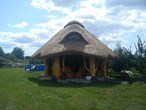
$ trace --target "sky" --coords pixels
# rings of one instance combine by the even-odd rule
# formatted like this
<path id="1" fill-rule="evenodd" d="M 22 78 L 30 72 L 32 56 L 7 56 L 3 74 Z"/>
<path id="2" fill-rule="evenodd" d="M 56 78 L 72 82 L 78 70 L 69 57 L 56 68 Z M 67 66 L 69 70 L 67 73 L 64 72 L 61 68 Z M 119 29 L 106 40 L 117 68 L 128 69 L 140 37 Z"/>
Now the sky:
<path id="1" fill-rule="evenodd" d="M 45 43 L 51 38 L 59 31 L 69 22 L 73 20 L 77 20 L 83 24 L 85 28 L 98 38 L 101 41 L 111 49 L 114 49 L 119 41 L 121 45 L 127 48 L 132 47 L 132 51 L 136 50 L 133 44 L 137 42 L 137 35 L 139 35 L 143 41 L 146 39 L 146 0 L 1 0 L 0 5 L 0 47 L 2 47 L 5 53 L 11 53 L 14 47 L 18 47 L 22 48 L 25 52 L 25 56 L 30 56 Z"/>

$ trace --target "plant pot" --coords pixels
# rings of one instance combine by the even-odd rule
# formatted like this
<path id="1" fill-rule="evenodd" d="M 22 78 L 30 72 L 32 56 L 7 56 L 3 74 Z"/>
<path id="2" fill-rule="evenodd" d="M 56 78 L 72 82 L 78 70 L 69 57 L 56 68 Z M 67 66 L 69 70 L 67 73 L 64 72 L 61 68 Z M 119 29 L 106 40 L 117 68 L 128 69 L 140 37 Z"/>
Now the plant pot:
<path id="1" fill-rule="evenodd" d="M 86 80 L 91 81 L 91 76 L 86 76 Z"/>

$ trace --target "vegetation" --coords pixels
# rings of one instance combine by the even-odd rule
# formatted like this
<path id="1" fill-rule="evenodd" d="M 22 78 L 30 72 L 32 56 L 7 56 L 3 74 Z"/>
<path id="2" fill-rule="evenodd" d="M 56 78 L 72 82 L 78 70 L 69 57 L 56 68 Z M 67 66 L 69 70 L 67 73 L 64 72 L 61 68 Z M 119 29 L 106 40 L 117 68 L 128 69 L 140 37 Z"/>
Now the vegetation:
<path id="1" fill-rule="evenodd" d="M 135 43 L 136 51 L 136 57 L 137 57 L 136 62 L 137 66 L 136 64 L 137 71 L 138 69 L 142 75 L 146 78 L 146 49 L 145 40 L 143 43 L 141 40 L 139 36 L 138 37 L 137 47 Z"/>
<path id="2" fill-rule="evenodd" d="M 111 63 L 113 70 L 117 72 L 121 72 L 123 69 L 126 70 L 132 67 L 133 66 L 131 60 L 131 59 L 128 53 L 125 49 L 121 47 L 120 43 L 118 43 L 116 49 L 115 48 L 114 52 L 117 56 L 117 58 L 113 61 Z"/>
<path id="3" fill-rule="evenodd" d="M 3 110 L 68 110 L 66 109 L 73 110 L 146 110 L 146 85 L 138 82 L 134 83 L 131 85 L 115 83 L 107 83 L 87 84 L 65 84 L 51 83 L 47 81 L 41 81 L 36 78 L 42 73 L 28 73 L 23 70 L 24 69 L 18 68 L 11 68 L 7 69 L 5 68 L 1 68 L 0 71 L 0 109 Z"/>
<path id="4" fill-rule="evenodd" d="M 23 59 L 24 57 L 24 52 L 21 48 L 17 47 L 15 47 L 12 52 L 12 54 L 16 56 L 17 59 Z"/>
<path id="5" fill-rule="evenodd" d="M 4 52 L 2 48 L 0 46 L 0 56 L 3 57 L 4 57 Z"/>
<path id="6" fill-rule="evenodd" d="M 112 69 L 112 71 L 119 72 L 121 72 L 123 70 L 130 70 L 135 72 L 136 71 L 143 76 L 142 77 L 142 78 L 145 82 L 146 80 L 146 47 L 145 42 L 146 41 L 142 42 L 140 37 L 138 35 L 138 40 L 137 44 L 135 44 L 136 51 L 134 52 L 136 53 L 132 53 L 131 48 L 129 49 L 127 49 L 123 47 L 121 47 L 120 43 L 118 43 L 116 49 L 113 51 L 115 52 L 117 56 L 116 60 L 112 61 L 111 60 L 110 66 Z"/>
<path id="7" fill-rule="evenodd" d="M 21 67 L 25 65 L 23 64 L 29 64 L 27 63 L 34 64 L 42 64 L 44 62 L 43 59 L 31 59 L 31 57 L 29 56 L 24 56 L 24 50 L 20 49 L 22 48 L 16 47 L 14 48 L 12 52 L 8 53 L 5 53 L 3 49 L 0 47 L 0 67 Z"/>
<path id="8" fill-rule="evenodd" d="M 8 53 L 5 53 L 1 47 L 0 48 L 0 67 L 23 67 L 25 63 L 26 64 L 29 63 L 30 57 L 31 56 L 24 56 L 24 52 L 21 48 L 17 47 L 14 48 L 12 52 Z"/>

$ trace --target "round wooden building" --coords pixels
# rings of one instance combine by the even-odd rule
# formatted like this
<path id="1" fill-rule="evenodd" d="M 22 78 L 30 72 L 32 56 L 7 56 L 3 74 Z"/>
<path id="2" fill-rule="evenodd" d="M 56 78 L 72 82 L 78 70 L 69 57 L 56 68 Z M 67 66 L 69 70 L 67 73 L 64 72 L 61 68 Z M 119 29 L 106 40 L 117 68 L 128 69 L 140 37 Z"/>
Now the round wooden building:
<path id="1" fill-rule="evenodd" d="M 61 30 L 56 34 L 47 42 L 31 56 L 34 58 L 44 58 L 45 60 L 45 75 L 48 76 L 54 76 L 58 79 L 60 79 L 66 76 L 66 78 L 82 78 L 88 75 L 105 78 L 107 74 L 107 68 L 106 70 L 107 60 L 115 58 L 115 54 L 105 45 L 89 32 L 88 32 L 80 22 L 76 21 L 71 21 Z"/>

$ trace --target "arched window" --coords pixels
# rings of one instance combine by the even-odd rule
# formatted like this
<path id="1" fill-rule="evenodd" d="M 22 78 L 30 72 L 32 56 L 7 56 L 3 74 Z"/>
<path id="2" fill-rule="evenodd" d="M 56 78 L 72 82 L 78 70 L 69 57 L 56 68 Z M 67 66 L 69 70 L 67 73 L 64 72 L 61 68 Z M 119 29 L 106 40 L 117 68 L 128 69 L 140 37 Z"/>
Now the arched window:
<path id="1" fill-rule="evenodd" d="M 87 41 L 83 38 L 81 34 L 77 32 L 72 32 L 67 35 L 65 37 L 61 42 L 78 42 L 78 41 L 87 43 Z"/>

